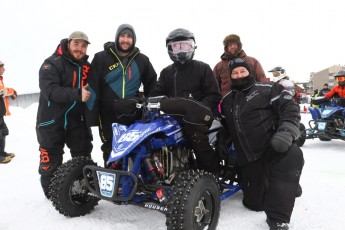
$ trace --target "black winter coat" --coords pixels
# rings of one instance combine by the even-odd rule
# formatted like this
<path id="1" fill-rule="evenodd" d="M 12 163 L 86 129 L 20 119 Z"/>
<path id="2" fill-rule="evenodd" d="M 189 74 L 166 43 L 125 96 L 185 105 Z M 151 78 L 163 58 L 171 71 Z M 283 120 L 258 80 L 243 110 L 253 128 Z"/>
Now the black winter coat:
<path id="1" fill-rule="evenodd" d="M 143 83 L 144 91 L 144 95 L 148 96 L 155 84 L 157 79 L 157 75 L 148 57 L 141 53 L 139 49 L 136 46 L 131 53 L 125 58 L 119 56 L 116 51 L 114 42 L 108 42 L 104 44 L 104 50 L 96 53 L 92 61 L 89 79 L 90 85 L 96 90 L 97 102 L 96 107 L 93 114 L 97 115 L 91 125 L 98 125 L 98 113 L 100 114 L 101 118 L 104 116 L 111 116 L 112 111 L 114 104 L 114 100 L 121 98 L 134 97 L 139 97 L 139 90 L 141 83 Z"/>
<path id="2" fill-rule="evenodd" d="M 288 122 L 294 125 L 298 128 L 300 120 L 300 109 L 293 99 L 290 93 L 284 89 L 284 87 L 277 83 L 255 83 L 254 79 L 247 87 L 240 91 L 236 90 L 232 90 L 221 100 L 221 111 L 227 125 L 236 150 L 239 165 L 241 166 L 261 158 L 266 151 L 270 148 L 270 142 L 272 136 L 282 122 Z"/>
<path id="3" fill-rule="evenodd" d="M 90 67 L 90 63 L 87 61 L 88 55 L 80 62 L 73 61 L 67 54 L 67 47 L 68 39 L 63 39 L 61 41 L 53 55 L 52 55 L 44 61 L 39 71 L 39 81 L 40 93 L 38 110 L 37 115 L 37 128 L 41 127 L 66 128 L 80 125 L 84 121 L 85 105 L 82 101 L 81 92 L 81 88 L 83 84 L 86 84 L 87 77 Z"/>
<path id="4" fill-rule="evenodd" d="M 209 65 L 203 62 L 195 60 L 192 60 L 187 63 L 183 64 L 174 64 L 170 65 L 162 70 L 158 81 L 156 85 L 151 94 L 153 96 L 165 95 L 169 97 L 175 97 L 192 98 L 203 103 L 203 104 L 207 106 L 213 111 L 215 111 L 219 102 L 220 102 L 221 96 L 219 88 L 215 78 L 214 79 L 213 73 Z"/>

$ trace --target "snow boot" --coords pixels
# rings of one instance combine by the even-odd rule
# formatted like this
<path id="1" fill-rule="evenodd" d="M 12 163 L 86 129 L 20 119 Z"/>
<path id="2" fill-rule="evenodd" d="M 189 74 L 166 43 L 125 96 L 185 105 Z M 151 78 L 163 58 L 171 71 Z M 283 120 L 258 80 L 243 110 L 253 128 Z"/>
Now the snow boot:
<path id="1" fill-rule="evenodd" d="M 5 164 L 10 162 L 11 161 L 11 157 L 7 156 L 0 156 L 0 163 Z"/>
<path id="2" fill-rule="evenodd" d="M 12 158 L 16 157 L 15 156 L 15 154 L 13 153 L 9 153 L 5 152 L 6 156 Z"/>
<path id="3" fill-rule="evenodd" d="M 302 188 L 300 184 L 299 183 L 297 189 L 296 193 L 296 197 L 301 197 L 302 193 Z"/>
<path id="4" fill-rule="evenodd" d="M 289 230 L 289 228 L 288 223 L 285 223 L 280 221 L 270 220 L 268 217 L 266 221 L 270 228 L 270 230 Z"/>

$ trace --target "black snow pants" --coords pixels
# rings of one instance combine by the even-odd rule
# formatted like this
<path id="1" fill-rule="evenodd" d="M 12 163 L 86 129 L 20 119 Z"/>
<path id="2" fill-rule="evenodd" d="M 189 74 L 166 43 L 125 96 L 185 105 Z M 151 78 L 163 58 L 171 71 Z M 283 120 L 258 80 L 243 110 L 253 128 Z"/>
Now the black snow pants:
<path id="1" fill-rule="evenodd" d="M 8 127 L 7 126 L 4 120 L 4 117 L 2 116 L 0 116 L 0 156 L 4 156 L 5 157 L 7 156 L 5 150 L 5 141 L 6 137 L 9 133 Z"/>
<path id="2" fill-rule="evenodd" d="M 250 209 L 257 211 L 264 211 L 269 219 L 281 222 L 289 223 L 294 206 L 296 193 L 304 163 L 303 153 L 299 147 L 294 143 L 286 153 L 279 153 L 272 150 L 268 151 L 263 157 L 240 168 L 241 181 L 243 185 L 243 205 Z"/>
<path id="3" fill-rule="evenodd" d="M 91 158 L 91 154 L 93 147 L 92 142 L 93 138 L 91 128 L 87 127 L 84 123 L 75 127 L 65 130 L 62 125 L 61 128 L 53 127 L 40 127 L 36 129 L 37 137 L 39 144 L 40 157 L 39 172 L 41 176 L 41 185 L 45 194 L 48 199 L 49 197 L 49 187 L 51 179 L 54 173 L 63 161 L 64 148 L 65 143 L 70 150 L 70 152 L 72 157 L 83 156 Z"/>

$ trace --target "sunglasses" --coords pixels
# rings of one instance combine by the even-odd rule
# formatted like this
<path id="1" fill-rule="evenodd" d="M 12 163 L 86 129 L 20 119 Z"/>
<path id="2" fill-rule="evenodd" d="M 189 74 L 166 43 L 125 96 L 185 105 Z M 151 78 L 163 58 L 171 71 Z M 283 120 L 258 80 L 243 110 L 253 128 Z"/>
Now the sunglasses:
<path id="1" fill-rule="evenodd" d="M 175 54 L 182 52 L 189 52 L 193 50 L 195 46 L 195 44 L 193 40 L 187 40 L 185 41 L 178 41 L 172 42 L 168 44 L 168 51 L 169 51 Z"/>
<path id="2" fill-rule="evenodd" d="M 345 76 L 340 76 L 342 77 L 336 77 L 335 80 L 337 82 L 341 82 L 345 81 Z"/>

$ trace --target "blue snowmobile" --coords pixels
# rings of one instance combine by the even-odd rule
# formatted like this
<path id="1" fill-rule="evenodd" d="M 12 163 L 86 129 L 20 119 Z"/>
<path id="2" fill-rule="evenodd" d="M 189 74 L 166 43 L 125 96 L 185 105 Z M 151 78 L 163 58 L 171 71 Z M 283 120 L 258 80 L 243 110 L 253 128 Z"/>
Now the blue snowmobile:
<path id="1" fill-rule="evenodd" d="M 223 172 L 216 176 L 209 172 L 197 169 L 195 155 L 190 145 L 183 135 L 181 123 L 172 116 L 163 113 L 160 108 L 163 100 L 171 100 L 164 97 L 153 97 L 141 102 L 136 100 L 133 104 L 135 113 L 141 111 L 142 117 L 129 126 L 117 123 L 113 123 L 113 148 L 107 163 L 107 167 L 100 167 L 91 159 L 82 157 L 74 158 L 60 166 L 52 180 L 50 193 L 52 202 L 55 207 L 61 214 L 71 217 L 82 216 L 91 212 L 101 199 L 110 201 L 117 205 L 136 205 L 166 213 L 166 223 L 167 229 L 216 229 L 220 212 L 220 202 L 242 189 L 235 171 L 235 153 L 232 143 L 225 138 L 225 130 L 219 121 L 215 119 L 209 131 L 209 141 L 221 158 L 220 164 Z M 117 164 L 115 169 L 110 165 Z M 130 101 L 132 99 L 122 99 Z"/>

